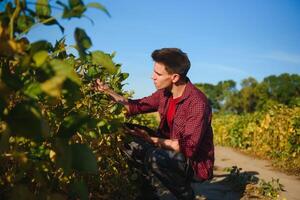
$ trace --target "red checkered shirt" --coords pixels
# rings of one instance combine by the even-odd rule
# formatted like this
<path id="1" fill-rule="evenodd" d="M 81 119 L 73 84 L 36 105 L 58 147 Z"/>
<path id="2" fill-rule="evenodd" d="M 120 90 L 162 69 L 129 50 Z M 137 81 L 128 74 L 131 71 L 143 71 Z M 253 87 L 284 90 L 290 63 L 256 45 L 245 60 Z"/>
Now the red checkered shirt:
<path id="1" fill-rule="evenodd" d="M 168 105 L 171 95 L 166 89 L 158 90 L 150 96 L 134 100 L 129 100 L 129 109 L 128 116 L 143 113 L 154 112 L 158 111 L 161 119 L 157 132 L 158 136 L 169 139 L 178 139 L 181 152 L 190 160 L 195 173 L 199 178 L 205 180 L 210 178 L 213 176 L 214 154 L 213 133 L 211 125 L 211 119 L 212 117 L 211 108 L 205 95 L 189 81 L 186 86 L 184 92 L 176 106 L 175 114 L 172 123 L 172 127 L 169 129 L 167 125 L 167 120 L 166 118 Z"/>

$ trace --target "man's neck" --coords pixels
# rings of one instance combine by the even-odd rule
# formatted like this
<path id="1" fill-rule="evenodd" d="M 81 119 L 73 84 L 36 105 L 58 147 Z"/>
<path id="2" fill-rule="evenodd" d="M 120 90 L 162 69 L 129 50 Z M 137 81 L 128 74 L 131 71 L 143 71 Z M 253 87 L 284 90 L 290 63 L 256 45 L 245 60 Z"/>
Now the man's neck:
<path id="1" fill-rule="evenodd" d="M 173 84 L 171 91 L 173 98 L 177 98 L 183 95 L 185 88 L 187 84 L 187 82 L 185 81 L 184 81 L 177 83 Z"/>

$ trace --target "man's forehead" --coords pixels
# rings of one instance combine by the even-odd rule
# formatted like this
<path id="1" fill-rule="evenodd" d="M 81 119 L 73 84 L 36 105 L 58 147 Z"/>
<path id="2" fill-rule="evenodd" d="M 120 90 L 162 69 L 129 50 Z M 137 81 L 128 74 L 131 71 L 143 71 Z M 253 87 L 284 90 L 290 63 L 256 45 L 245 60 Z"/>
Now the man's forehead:
<path id="1" fill-rule="evenodd" d="M 164 64 L 162 63 L 155 62 L 154 65 L 154 71 L 161 72 L 159 73 L 166 72 L 167 72 Z"/>

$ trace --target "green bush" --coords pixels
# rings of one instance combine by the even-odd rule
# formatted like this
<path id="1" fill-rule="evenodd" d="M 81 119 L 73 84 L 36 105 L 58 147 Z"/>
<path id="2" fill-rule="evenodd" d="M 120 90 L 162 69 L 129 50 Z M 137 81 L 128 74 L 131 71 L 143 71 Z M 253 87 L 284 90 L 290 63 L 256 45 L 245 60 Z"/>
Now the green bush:
<path id="1" fill-rule="evenodd" d="M 136 193 L 129 169 L 124 157 L 121 153 L 123 132 L 122 123 L 128 121 L 121 106 L 113 102 L 107 95 L 94 92 L 92 84 L 97 77 L 105 82 L 117 92 L 128 97 L 129 93 L 124 91 L 122 82 L 128 77 L 128 73 L 121 73 L 121 64 L 116 64 L 113 60 L 115 53 L 110 54 L 100 51 L 89 51 L 93 43 L 83 29 L 76 27 L 74 34 L 76 45 L 73 45 L 78 53 L 78 57 L 68 53 L 64 38 L 58 40 L 54 45 L 45 40 L 31 42 L 25 37 L 32 27 L 38 25 L 57 25 L 63 32 L 63 28 L 52 15 L 51 7 L 48 0 L 39 0 L 35 3 L 17 0 L 13 3 L 9 1 L 0 2 L 4 9 L 0 14 L 0 163 L 0 199 L 132 199 Z M 108 11 L 100 3 L 92 3 L 86 4 L 82 1 L 70 0 L 65 4 L 57 0 L 54 6 L 62 8 L 61 19 L 81 18 L 90 6 L 99 9 L 109 15 Z M 141 117 L 131 119 L 146 125 L 154 123 L 153 119 L 148 120 Z"/>
<path id="2" fill-rule="evenodd" d="M 215 141 L 216 144 L 238 148 L 256 155 L 260 157 L 271 159 L 275 165 L 285 170 L 300 174 L 300 133 L 299 129 L 300 107 L 294 107 L 292 108 L 279 104 L 270 105 L 260 112 L 255 112 L 251 114 L 235 115 L 237 114 L 215 114 L 213 120 L 213 125 Z"/>

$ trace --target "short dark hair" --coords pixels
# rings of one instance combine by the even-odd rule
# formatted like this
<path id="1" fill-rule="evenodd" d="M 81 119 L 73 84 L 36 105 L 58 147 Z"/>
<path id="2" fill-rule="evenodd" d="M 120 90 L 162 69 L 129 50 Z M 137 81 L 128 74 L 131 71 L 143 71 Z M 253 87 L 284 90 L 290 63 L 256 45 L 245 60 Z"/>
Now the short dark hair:
<path id="1" fill-rule="evenodd" d="M 182 79 L 183 78 L 186 78 L 187 73 L 191 65 L 188 57 L 186 53 L 177 48 L 161 48 L 163 49 L 158 49 L 153 51 L 151 55 L 154 61 L 160 63 L 164 64 L 168 73 L 173 74 L 175 73 L 180 75 Z"/>

